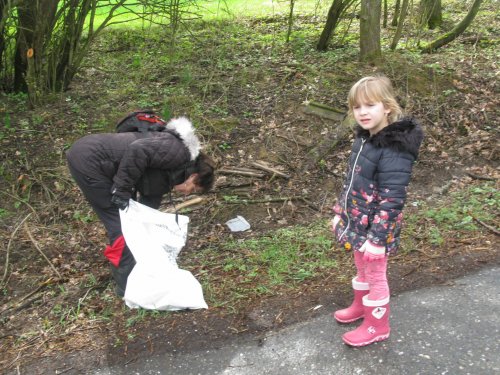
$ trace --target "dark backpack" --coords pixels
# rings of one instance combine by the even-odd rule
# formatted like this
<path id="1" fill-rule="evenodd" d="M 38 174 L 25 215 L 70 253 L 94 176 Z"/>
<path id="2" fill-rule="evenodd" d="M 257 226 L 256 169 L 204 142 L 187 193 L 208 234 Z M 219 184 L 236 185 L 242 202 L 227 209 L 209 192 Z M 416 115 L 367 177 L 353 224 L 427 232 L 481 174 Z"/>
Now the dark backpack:
<path id="1" fill-rule="evenodd" d="M 142 110 L 129 113 L 117 123 L 116 128 L 116 133 L 131 132 L 138 132 L 161 131 L 165 129 L 167 122 L 154 113 L 154 111 L 150 110 Z"/>

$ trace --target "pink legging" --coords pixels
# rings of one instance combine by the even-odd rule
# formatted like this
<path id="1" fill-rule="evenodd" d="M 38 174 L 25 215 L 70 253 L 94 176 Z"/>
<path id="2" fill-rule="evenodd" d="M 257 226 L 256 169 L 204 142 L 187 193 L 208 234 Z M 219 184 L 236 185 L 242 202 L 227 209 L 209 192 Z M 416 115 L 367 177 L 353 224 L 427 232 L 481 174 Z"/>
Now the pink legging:
<path id="1" fill-rule="evenodd" d="M 387 298 L 390 294 L 387 278 L 387 256 L 380 260 L 369 262 L 365 262 L 363 259 L 363 253 L 358 251 L 354 251 L 354 260 L 357 270 L 357 281 L 362 282 L 368 282 L 370 291 L 368 298 L 371 300 L 378 300 Z"/>

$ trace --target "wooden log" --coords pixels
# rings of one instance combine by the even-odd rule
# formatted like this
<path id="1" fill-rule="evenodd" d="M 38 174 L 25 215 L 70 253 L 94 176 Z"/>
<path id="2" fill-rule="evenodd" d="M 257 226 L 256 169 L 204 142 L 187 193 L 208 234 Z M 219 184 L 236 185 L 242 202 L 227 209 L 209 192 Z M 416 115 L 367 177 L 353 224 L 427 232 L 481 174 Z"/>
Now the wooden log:
<path id="1" fill-rule="evenodd" d="M 343 121 L 346 115 L 345 111 L 340 110 L 329 106 L 324 104 L 311 101 L 306 104 L 303 109 L 304 113 L 311 114 L 324 118 L 337 121 Z"/>
<path id="2" fill-rule="evenodd" d="M 231 169 L 221 168 L 223 169 L 218 169 L 217 172 L 223 174 L 233 174 L 247 176 L 259 178 L 261 178 L 265 177 L 265 174 L 257 172 L 243 171 L 241 170 Z"/>
<path id="3" fill-rule="evenodd" d="M 266 162 L 262 161 L 255 161 L 250 164 L 256 168 L 260 169 L 272 174 L 286 179 L 290 179 L 290 176 L 276 169 L 269 166 Z"/>
<path id="4" fill-rule="evenodd" d="M 174 213 L 176 209 L 178 211 L 184 208 L 194 205 L 202 203 L 204 203 L 205 199 L 206 198 L 201 197 L 197 197 L 192 199 L 191 199 L 175 206 L 176 207 L 171 207 L 166 210 L 165 211 L 165 212 L 170 213 Z"/>

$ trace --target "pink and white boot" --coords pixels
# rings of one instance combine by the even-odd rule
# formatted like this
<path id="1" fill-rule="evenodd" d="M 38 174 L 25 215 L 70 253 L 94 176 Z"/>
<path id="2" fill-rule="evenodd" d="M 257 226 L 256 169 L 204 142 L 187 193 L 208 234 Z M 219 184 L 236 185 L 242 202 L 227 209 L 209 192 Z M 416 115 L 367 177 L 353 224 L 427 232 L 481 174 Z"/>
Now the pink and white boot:
<path id="1" fill-rule="evenodd" d="M 359 282 L 356 277 L 352 279 L 352 284 L 354 292 L 354 298 L 352 304 L 347 308 L 336 311 L 332 314 L 336 320 L 340 323 L 350 323 L 355 321 L 364 317 L 364 308 L 362 300 L 364 296 L 369 293 L 369 284 L 365 282 Z"/>
<path id="2" fill-rule="evenodd" d="M 389 297 L 382 300 L 369 300 L 367 295 L 363 297 L 364 313 L 364 319 L 362 324 L 355 330 L 345 333 L 342 337 L 343 341 L 350 346 L 359 347 L 368 345 L 375 342 L 382 341 L 388 338 L 390 333 L 389 320 L 390 309 L 389 308 Z"/>

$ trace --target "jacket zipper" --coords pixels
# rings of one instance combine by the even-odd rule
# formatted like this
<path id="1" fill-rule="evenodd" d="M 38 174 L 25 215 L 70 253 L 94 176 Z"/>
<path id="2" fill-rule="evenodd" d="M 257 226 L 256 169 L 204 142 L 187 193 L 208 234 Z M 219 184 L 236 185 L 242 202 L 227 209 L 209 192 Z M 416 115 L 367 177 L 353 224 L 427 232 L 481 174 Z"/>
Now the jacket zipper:
<path id="1" fill-rule="evenodd" d="M 362 143 L 355 160 L 353 165 L 351 177 L 348 188 L 346 192 L 344 204 L 344 211 L 347 217 L 347 224 L 344 231 L 342 233 L 339 238 L 339 242 L 341 240 L 347 231 L 350 225 L 350 218 L 347 209 L 347 202 L 350 190 L 352 189 L 352 185 L 354 177 L 356 166 L 360 155 L 363 149 L 366 140 L 367 139 L 363 138 Z"/>

